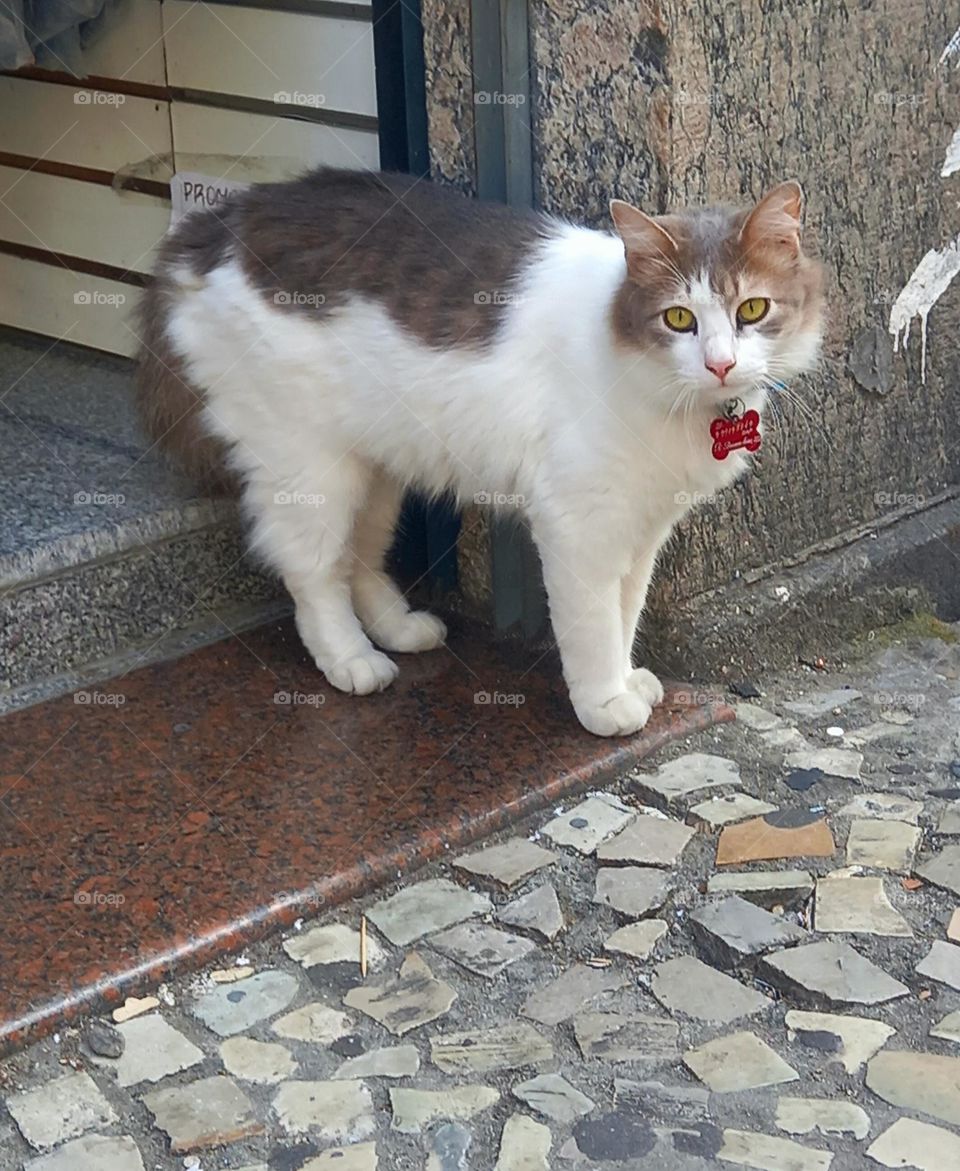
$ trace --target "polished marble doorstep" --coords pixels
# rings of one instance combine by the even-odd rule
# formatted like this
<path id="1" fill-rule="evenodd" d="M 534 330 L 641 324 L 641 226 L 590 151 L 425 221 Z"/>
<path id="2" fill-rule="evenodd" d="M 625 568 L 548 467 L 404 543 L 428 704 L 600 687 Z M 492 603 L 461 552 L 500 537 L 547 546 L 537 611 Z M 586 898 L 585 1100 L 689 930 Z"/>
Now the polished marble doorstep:
<path id="1" fill-rule="evenodd" d="M 578 728 L 551 655 L 497 649 L 463 631 L 446 650 L 402 658 L 398 683 L 381 696 L 355 699 L 331 691 L 309 661 L 289 622 L 263 628 L 89 688 L 81 702 L 71 695 L 0 719 L 0 973 L 0 1047 L 12 1048 L 83 1012 L 103 1007 L 311 913 L 345 900 L 584 787 L 610 777 L 671 740 L 733 715 L 720 700 L 689 708 L 671 693 L 642 734 L 621 741 L 599 740 Z"/>

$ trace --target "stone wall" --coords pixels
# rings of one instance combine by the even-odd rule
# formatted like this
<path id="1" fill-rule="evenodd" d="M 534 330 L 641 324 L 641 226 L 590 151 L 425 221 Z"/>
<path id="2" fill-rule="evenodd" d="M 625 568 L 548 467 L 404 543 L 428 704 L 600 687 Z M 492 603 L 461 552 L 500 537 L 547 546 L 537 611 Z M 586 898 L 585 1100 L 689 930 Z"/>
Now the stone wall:
<path id="1" fill-rule="evenodd" d="M 654 606 L 700 594 L 742 573 L 780 565 L 806 550 L 942 492 L 960 480 L 960 282 L 948 290 L 930 314 L 924 381 L 918 321 L 905 353 L 894 355 L 887 323 L 892 303 L 927 250 L 944 247 L 960 230 L 960 174 L 940 179 L 945 153 L 960 116 L 958 63 L 938 59 L 960 21 L 960 2 L 882 0 L 857 5 L 705 0 L 666 0 L 654 4 L 606 0 L 530 0 L 535 188 L 541 207 L 602 227 L 609 198 L 617 194 L 653 211 L 706 200 L 749 201 L 781 178 L 799 177 L 808 195 L 808 238 L 828 269 L 827 332 L 822 369 L 795 387 L 805 407 L 784 402 L 754 474 L 682 527 L 659 572 Z M 472 167 L 469 7 L 465 0 L 424 0 L 434 172 L 469 190 Z"/>

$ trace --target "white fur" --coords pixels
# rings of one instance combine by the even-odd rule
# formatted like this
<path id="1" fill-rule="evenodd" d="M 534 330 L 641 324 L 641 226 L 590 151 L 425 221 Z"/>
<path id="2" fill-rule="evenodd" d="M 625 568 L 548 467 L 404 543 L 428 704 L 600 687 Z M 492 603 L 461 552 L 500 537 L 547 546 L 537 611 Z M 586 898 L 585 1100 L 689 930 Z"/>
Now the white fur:
<path id="1" fill-rule="evenodd" d="M 398 668 L 370 642 L 392 651 L 423 651 L 443 642 L 444 626 L 430 615 L 413 613 L 381 568 L 404 486 L 413 485 L 432 493 L 453 489 L 462 501 L 514 498 L 528 517 L 541 555 L 552 619 L 571 699 L 583 726 L 601 735 L 630 733 L 643 726 L 663 692 L 652 673 L 632 667 L 632 642 L 659 549 L 697 494 L 715 493 L 742 472 L 746 460 L 739 453 L 717 463 L 710 454 L 709 424 L 723 400 L 737 394 L 750 407 L 763 403 L 764 345 L 741 336 L 736 369 L 723 389 L 703 366 L 702 346 L 733 353 L 739 338 L 703 282 L 695 284 L 690 305 L 710 324 L 697 338 L 679 334 L 670 351 L 646 355 L 615 343 L 609 309 L 625 272 L 622 242 L 611 235 L 570 227 L 544 246 L 515 291 L 497 339 L 483 351 L 431 349 L 396 325 L 379 304 L 359 299 L 316 320 L 266 302 L 231 258 L 202 278 L 185 273 L 169 324 L 170 339 L 206 398 L 205 424 L 232 444 L 234 465 L 243 473 L 254 548 L 281 573 L 295 600 L 300 635 L 332 685 L 363 694 L 389 685 Z"/>

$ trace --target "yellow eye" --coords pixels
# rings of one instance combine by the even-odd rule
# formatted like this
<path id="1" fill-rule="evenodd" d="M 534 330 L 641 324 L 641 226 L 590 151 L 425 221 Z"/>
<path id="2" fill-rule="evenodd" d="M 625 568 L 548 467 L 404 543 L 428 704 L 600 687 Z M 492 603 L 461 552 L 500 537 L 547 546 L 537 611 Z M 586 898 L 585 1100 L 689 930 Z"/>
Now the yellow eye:
<path id="1" fill-rule="evenodd" d="M 679 306 L 674 306 L 667 309 L 663 314 L 663 318 L 667 326 L 671 329 L 678 332 L 690 332 L 696 328 L 696 319 L 694 315 L 689 309 Z"/>
<path id="2" fill-rule="evenodd" d="M 737 310 L 737 320 L 739 324 L 755 324 L 762 320 L 768 313 L 770 306 L 770 301 L 766 298 L 750 298 L 740 304 Z"/>

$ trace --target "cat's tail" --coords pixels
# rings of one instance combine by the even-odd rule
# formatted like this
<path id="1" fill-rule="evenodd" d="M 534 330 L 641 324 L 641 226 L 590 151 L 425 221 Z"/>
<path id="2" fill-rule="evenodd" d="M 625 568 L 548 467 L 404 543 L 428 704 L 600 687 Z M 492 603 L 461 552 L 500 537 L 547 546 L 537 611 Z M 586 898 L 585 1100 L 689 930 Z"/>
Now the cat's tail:
<path id="1" fill-rule="evenodd" d="M 152 444 L 167 454 L 199 487 L 208 492 L 235 494 L 240 483 L 227 464 L 225 444 L 205 430 L 202 420 L 204 393 L 190 382 L 182 359 L 170 342 L 168 327 L 172 307 L 181 290 L 174 268 L 161 262 L 141 300 L 137 333 L 140 343 L 135 383 L 137 405 L 143 427 Z"/>

